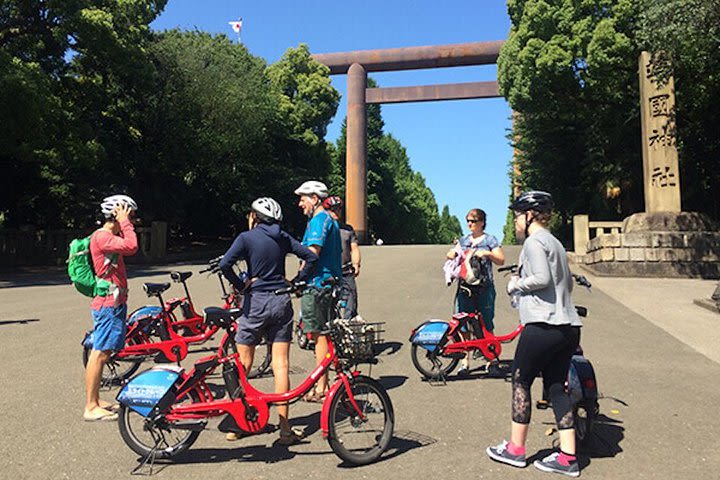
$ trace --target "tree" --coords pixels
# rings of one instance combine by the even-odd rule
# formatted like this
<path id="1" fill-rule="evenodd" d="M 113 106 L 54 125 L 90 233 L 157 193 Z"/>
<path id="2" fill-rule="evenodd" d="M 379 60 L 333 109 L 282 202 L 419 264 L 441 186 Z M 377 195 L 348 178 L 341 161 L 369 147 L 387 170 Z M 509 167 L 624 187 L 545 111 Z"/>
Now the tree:
<path id="1" fill-rule="evenodd" d="M 573 2 L 547 2 L 543 0 L 509 0 L 508 9 L 512 23 L 511 32 L 498 61 L 498 75 L 501 91 L 517 114 L 513 131 L 514 144 L 518 152 L 516 160 L 521 172 L 520 184 L 522 188 L 544 189 L 553 193 L 564 230 L 559 232 L 566 240 L 569 235 L 568 221 L 573 213 L 585 212 L 596 218 L 621 218 L 642 208 L 642 180 L 637 70 L 638 49 L 634 38 L 635 32 L 636 5 L 630 0 L 600 0 Z M 615 187 L 620 187 L 621 194 L 617 196 Z"/>
<path id="2" fill-rule="evenodd" d="M 87 223 L 87 216 L 95 209 L 89 199 L 96 199 L 102 186 L 113 176 L 123 163 L 118 161 L 132 144 L 137 116 L 132 116 L 140 88 L 152 70 L 143 53 L 150 36 L 149 24 L 164 7 L 166 1 L 130 0 L 125 2 L 80 0 L 65 2 L 28 1 L 10 0 L 0 5 L 0 83 L 3 87 L 3 121 L 11 127 L 0 133 L 1 161 L 12 168 L 11 174 L 2 176 L 3 203 L 12 206 L 6 216 L 8 225 L 74 226 Z"/>
<path id="3" fill-rule="evenodd" d="M 331 173 L 331 156 L 332 148 L 325 141 L 327 127 L 337 111 L 340 95 L 331 85 L 328 67 L 312 59 L 308 46 L 302 43 L 296 48 L 289 48 L 279 61 L 269 66 L 266 71 L 274 90 L 280 99 L 279 108 L 282 123 L 273 140 L 277 154 L 273 168 L 276 173 L 272 181 L 282 191 L 278 193 L 278 200 L 283 204 L 295 205 L 298 201 L 292 192 L 304 181 L 311 179 L 327 181 Z M 298 209 L 291 209 L 285 221 L 291 230 L 301 233 L 306 221 Z"/>
<path id="4" fill-rule="evenodd" d="M 675 76 L 677 143 L 679 152 L 681 189 L 683 210 L 704 212 L 716 219 L 720 219 L 720 137 L 717 133 L 717 126 L 720 122 L 720 112 L 715 104 L 720 96 L 720 0 L 641 0 L 638 34 L 641 49 L 654 53 L 654 69 L 661 83 L 671 74 Z"/>

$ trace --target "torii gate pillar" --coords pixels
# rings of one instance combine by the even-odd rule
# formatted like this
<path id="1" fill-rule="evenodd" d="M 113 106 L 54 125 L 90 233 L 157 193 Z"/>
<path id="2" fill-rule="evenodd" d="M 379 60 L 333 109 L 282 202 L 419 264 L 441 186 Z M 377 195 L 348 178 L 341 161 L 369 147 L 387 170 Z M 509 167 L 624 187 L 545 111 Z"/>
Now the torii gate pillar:
<path id="1" fill-rule="evenodd" d="M 348 70 L 347 85 L 348 102 L 346 130 L 347 134 L 346 145 L 347 152 L 346 161 L 346 222 L 353 226 L 361 243 L 367 243 L 367 164 L 366 160 L 367 142 L 366 126 L 367 122 L 366 95 L 367 73 L 364 67 L 357 63 L 353 63 Z"/>
<path id="2" fill-rule="evenodd" d="M 329 67 L 331 75 L 348 73 L 347 141 L 346 172 L 346 219 L 354 228 L 361 243 L 368 243 L 367 210 L 367 167 L 366 163 L 367 135 L 366 131 L 367 121 L 366 104 L 415 102 L 499 97 L 497 82 L 474 82 L 457 84 L 367 89 L 367 72 L 390 71 L 431 68 L 495 64 L 504 41 L 493 41 L 446 45 L 358 51 L 339 53 L 317 54 L 311 56 L 317 61 Z"/>

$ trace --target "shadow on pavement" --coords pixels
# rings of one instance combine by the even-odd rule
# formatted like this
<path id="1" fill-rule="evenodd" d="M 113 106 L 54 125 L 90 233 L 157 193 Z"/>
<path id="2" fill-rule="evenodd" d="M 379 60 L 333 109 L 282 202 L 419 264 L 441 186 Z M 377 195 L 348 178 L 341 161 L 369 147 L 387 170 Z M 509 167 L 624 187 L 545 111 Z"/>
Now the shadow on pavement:
<path id="1" fill-rule="evenodd" d="M 35 286 L 43 286 L 72 285 L 65 269 L 50 267 L 52 271 L 24 272 L 6 272 L 4 270 L 1 274 L 3 278 L 0 282 L 0 288 L 13 288 Z M 167 276 L 169 282 L 169 275 L 171 270 L 161 270 L 145 267 L 132 266 L 128 272 L 129 278 L 144 277 Z"/>
<path id="2" fill-rule="evenodd" d="M 185 464 L 202 464 L 221 463 L 234 461 L 243 462 L 260 462 L 270 464 L 294 458 L 298 454 L 292 451 L 286 446 L 273 442 L 271 446 L 259 445 L 254 445 L 242 447 L 228 448 L 203 448 L 191 449 L 173 458 L 172 464 L 180 465 Z M 307 443 L 306 439 L 300 443 Z"/>
<path id="3" fill-rule="evenodd" d="M 595 421 L 594 427 L 590 436 L 584 443 L 578 445 L 577 456 L 581 471 L 592 463 L 592 459 L 599 458 L 613 458 L 623 450 L 620 444 L 624 438 L 624 431 L 623 422 L 600 414 Z M 528 466 L 534 461 L 542 459 L 559 449 L 559 439 L 555 438 L 555 449 L 544 449 L 527 458 Z"/>
<path id="4" fill-rule="evenodd" d="M 391 440 L 387 450 L 375 463 L 376 464 L 392 459 L 411 450 L 431 445 L 437 442 L 437 439 L 417 432 L 406 430 L 396 431 Z M 342 468 L 356 468 L 360 466 L 350 464 L 346 462 L 342 462 L 338 466 Z"/>
<path id="5" fill-rule="evenodd" d="M 579 452 L 592 458 L 611 458 L 623 451 L 620 444 L 624 437 L 624 431 L 623 422 L 615 419 L 610 418 L 601 413 L 595 420 L 595 424 L 590 437 L 586 443 L 579 450 Z"/>
<path id="6" fill-rule="evenodd" d="M 380 376 L 378 380 L 381 384 L 384 387 L 388 390 L 402 386 L 406 382 L 408 378 L 407 376 L 395 375 L 397 376 L 390 376 L 384 375 L 386 376 Z"/>
<path id="7" fill-rule="evenodd" d="M 403 344 L 400 342 L 391 341 L 389 342 L 383 342 L 375 346 L 376 355 L 392 355 L 396 353 L 401 349 Z"/>
<path id="8" fill-rule="evenodd" d="M 39 322 L 40 320 L 41 319 L 34 318 L 32 319 L 8 320 L 0 320 L 0 326 L 4 325 L 17 324 L 26 324 L 34 322 Z"/>

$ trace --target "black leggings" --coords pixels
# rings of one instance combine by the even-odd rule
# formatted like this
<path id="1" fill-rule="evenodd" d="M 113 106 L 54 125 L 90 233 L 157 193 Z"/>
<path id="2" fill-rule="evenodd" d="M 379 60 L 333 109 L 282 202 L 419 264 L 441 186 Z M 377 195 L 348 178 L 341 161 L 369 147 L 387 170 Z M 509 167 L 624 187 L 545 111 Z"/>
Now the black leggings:
<path id="1" fill-rule="evenodd" d="M 571 358 L 579 343 L 578 330 L 568 325 L 554 326 L 543 323 L 526 324 L 518 342 L 512 368 L 512 418 L 515 423 L 529 424 L 531 416 L 531 386 L 536 376 L 542 371 L 544 384 L 548 389 L 558 429 L 559 430 L 575 428 L 570 399 L 564 389 Z"/>

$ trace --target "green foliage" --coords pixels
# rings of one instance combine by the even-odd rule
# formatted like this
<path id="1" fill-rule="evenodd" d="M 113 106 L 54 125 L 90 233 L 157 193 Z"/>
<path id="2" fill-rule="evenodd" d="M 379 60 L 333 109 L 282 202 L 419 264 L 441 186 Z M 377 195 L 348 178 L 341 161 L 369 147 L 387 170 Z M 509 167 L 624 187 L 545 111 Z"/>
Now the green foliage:
<path id="1" fill-rule="evenodd" d="M 506 219 L 503 229 L 503 237 L 502 244 L 507 245 L 515 245 L 517 242 L 514 225 L 514 214 L 511 210 L 507 210 Z"/>
<path id="2" fill-rule="evenodd" d="M 588 213 L 595 218 L 621 218 L 642 208 L 642 160 L 640 147 L 637 66 L 638 49 L 636 45 L 634 20 L 637 14 L 635 4 L 629 0 L 608 0 L 548 2 L 541 0 L 510 0 L 507 5 L 513 22 L 509 39 L 502 51 L 498 63 L 500 88 L 516 113 L 512 140 L 518 152 L 517 163 L 521 173 L 520 187 L 547 190 L 554 194 L 563 227 L 559 234 L 568 238 L 567 220 L 574 213 Z M 620 196 L 607 196 L 608 185 L 622 187 Z"/>
<path id="3" fill-rule="evenodd" d="M 677 144 L 679 152 L 681 189 L 683 210 L 704 212 L 716 219 L 720 219 L 720 137 L 717 133 L 717 126 L 720 122 L 720 111 L 717 107 L 717 100 L 720 96 L 720 0 L 641 0 L 638 37 L 642 49 L 654 52 L 654 69 L 661 82 L 673 73 L 675 82 L 676 100 Z"/>
<path id="4" fill-rule="evenodd" d="M 173 30 L 154 34 L 149 26 L 166 5 L 164 0 L 105 0 L 31 1 L 11 0 L 0 3 L 0 115 L 4 122 L 0 134 L 0 206 L 0 221 L 3 228 L 30 225 L 44 228 L 87 227 L 93 223 L 99 200 L 109 193 L 127 192 L 138 200 L 143 220 L 168 219 L 174 235 L 214 235 L 244 228 L 246 211 L 254 197 L 271 195 L 284 206 L 285 226 L 299 234 L 305 223 L 292 192 L 302 182 L 312 178 L 330 182 L 334 193 L 344 194 L 345 138 L 334 145 L 325 143 L 326 131 L 341 98 L 330 82 L 328 68 L 313 60 L 306 45 L 289 49 L 277 63 L 269 65 L 223 35 Z M 444 209 L 442 215 L 422 175 L 412 170 L 405 150 L 395 138 L 384 133 L 379 106 L 369 106 L 369 198 L 370 232 L 392 243 L 448 242 L 461 233 L 459 222 Z"/>
<path id="5" fill-rule="evenodd" d="M 640 134 L 638 76 L 638 55 L 643 49 L 655 52 L 656 73 L 661 81 L 672 72 L 675 76 L 681 187 L 683 209 L 706 212 L 716 219 L 720 214 L 720 137 L 716 133 L 720 112 L 715 106 L 720 90 L 720 0 L 584 0 L 580 1 L 508 0 L 508 10 L 512 23 L 510 35 L 498 61 L 499 86 L 516 113 L 512 139 L 518 153 L 516 159 L 521 174 L 518 180 L 522 188 L 544 189 L 554 194 L 558 208 L 556 231 L 566 242 L 571 233 L 569 220 L 574 213 L 586 213 L 595 219 L 619 219 L 643 209 L 643 185 Z M 509 238 L 511 224 L 507 223 L 505 234 Z"/>
<path id="6" fill-rule="evenodd" d="M 340 96 L 330 85 L 327 68 L 312 60 L 306 45 L 289 51 L 272 67 L 223 35 L 174 31 L 152 33 L 148 25 L 165 6 L 165 1 L 125 0 L 46 2 L 16 0 L 0 4 L 0 110 L 4 128 L 0 130 L 0 161 L 11 173 L 0 177 L 0 202 L 3 206 L 3 226 L 12 227 L 28 224 L 46 228 L 88 226 L 96 214 L 98 200 L 110 192 L 129 192 L 139 201 L 143 220 L 166 219 L 174 231 L 186 234 L 215 234 L 244 227 L 244 214 L 253 198 L 262 195 L 273 196 L 286 207 L 285 217 L 298 230 L 305 224 L 292 191 L 307 178 L 326 178 L 330 167 L 330 151 L 324 140 L 326 129 L 336 110 Z"/>

